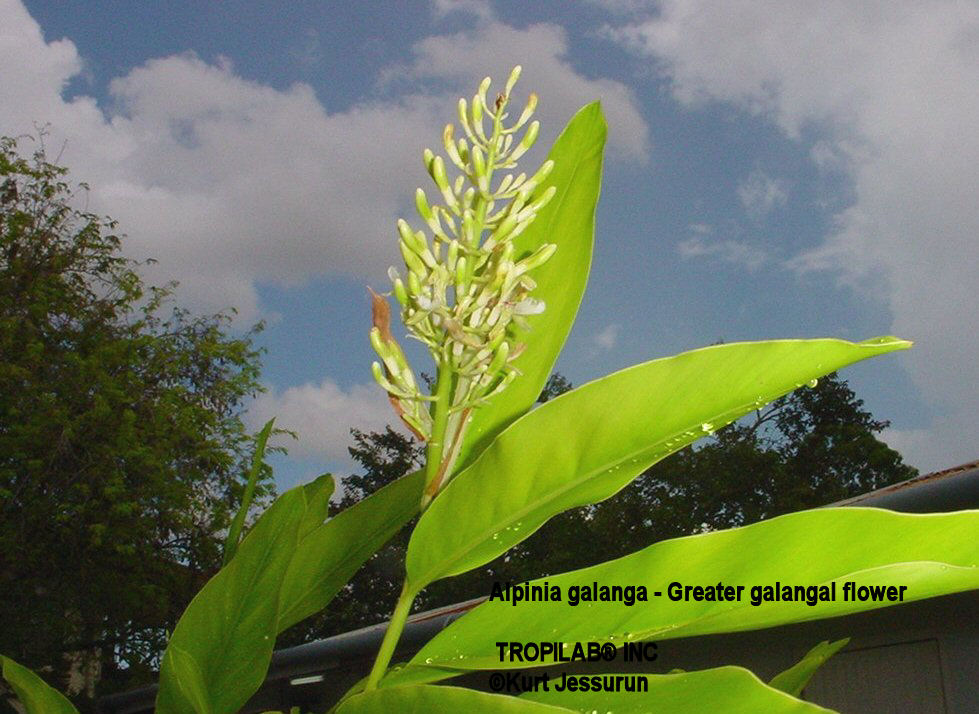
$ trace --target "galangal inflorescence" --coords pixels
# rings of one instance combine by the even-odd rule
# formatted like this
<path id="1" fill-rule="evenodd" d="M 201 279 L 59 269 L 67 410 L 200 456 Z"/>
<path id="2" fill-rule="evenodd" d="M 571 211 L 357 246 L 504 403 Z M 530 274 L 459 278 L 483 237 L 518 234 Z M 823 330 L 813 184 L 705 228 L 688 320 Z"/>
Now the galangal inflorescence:
<path id="1" fill-rule="evenodd" d="M 539 121 L 530 121 L 538 101 L 533 93 L 515 124 L 504 127 L 511 91 L 520 74 L 520 66 L 514 68 L 503 90 L 492 103 L 486 97 L 492 80 L 485 78 L 470 103 L 460 98 L 457 113 L 464 136 L 456 138 L 453 124 L 446 125 L 442 138 L 447 158 L 461 172 L 450 180 L 445 160 L 426 148 L 423 159 L 444 203 L 432 204 L 421 187 L 415 195 L 416 210 L 428 230 L 415 230 L 403 219 L 398 221 L 399 242 L 406 269 L 404 278 L 394 267 L 389 270 L 394 295 L 400 305 L 402 318 L 411 336 L 427 344 L 438 370 L 447 369 L 455 374 L 449 413 L 471 409 L 505 388 L 518 373 L 512 363 L 524 347 L 516 339 L 513 327 L 528 328 L 525 316 L 544 311 L 544 303 L 529 296 L 536 284 L 529 273 L 550 259 L 557 245 L 545 242 L 527 255 L 517 256 L 514 242 L 555 194 L 555 188 L 542 186 L 554 163 L 548 159 L 533 175 L 515 174 L 516 161 L 533 145 L 539 133 Z M 374 378 L 387 392 L 398 414 L 418 437 L 428 440 L 433 430 L 427 402 L 435 398 L 422 394 L 413 372 L 389 328 L 388 306 L 383 297 L 374 294 L 374 322 L 370 341 L 383 363 L 373 363 Z M 507 171 L 493 189 L 494 173 Z"/>

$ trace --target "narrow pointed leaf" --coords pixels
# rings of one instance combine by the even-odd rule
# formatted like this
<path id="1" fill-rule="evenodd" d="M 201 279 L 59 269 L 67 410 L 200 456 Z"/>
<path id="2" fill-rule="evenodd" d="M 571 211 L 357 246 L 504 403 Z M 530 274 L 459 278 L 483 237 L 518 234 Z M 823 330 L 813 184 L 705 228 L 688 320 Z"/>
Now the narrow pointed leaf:
<path id="1" fill-rule="evenodd" d="M 634 366 L 574 389 L 526 414 L 498 436 L 494 442 L 438 496 L 419 521 L 410 541 L 406 562 L 409 582 L 416 591 L 438 578 L 459 574 L 488 562 L 537 530 L 546 520 L 564 510 L 609 498 L 652 464 L 693 441 L 815 378 L 862 359 L 911 346 L 898 338 L 878 338 L 857 344 L 835 339 L 774 341 L 717 345 Z"/>
<path id="2" fill-rule="evenodd" d="M 77 710 L 70 701 L 50 686 L 30 669 L 24 667 L 8 657 L 0 655 L 0 662 L 3 677 L 15 692 L 20 702 L 24 707 L 27 714 L 77 714 Z"/>
<path id="3" fill-rule="evenodd" d="M 797 697 L 801 695 L 803 691 L 819 668 L 834 655 L 849 643 L 849 637 L 834 642 L 824 641 L 814 647 L 795 665 L 775 676 L 770 682 L 770 686 Z"/>
<path id="4" fill-rule="evenodd" d="M 552 684 L 549 690 L 524 694 L 521 698 L 565 707 L 580 712 L 614 712 L 618 714 L 700 714 L 704 712 L 723 712 L 727 714 L 824 714 L 831 711 L 820 706 L 802 701 L 782 691 L 765 684 L 747 669 L 731 666 L 677 674 L 645 675 L 647 692 L 569 691 L 557 692 Z M 620 675 L 627 679 L 641 675 Z M 612 675 L 600 675 L 603 681 Z"/>
<path id="5" fill-rule="evenodd" d="M 255 439 L 255 444 L 251 466 L 246 481 L 245 491 L 242 498 L 242 502 L 229 528 L 224 547 L 223 564 L 227 564 L 233 557 L 237 549 L 244 523 L 251 505 L 263 462 L 268 439 L 272 431 L 274 424 L 274 417 L 265 424 Z"/>
<path id="6" fill-rule="evenodd" d="M 557 250 L 547 263 L 532 272 L 537 285 L 532 297 L 544 301 L 546 308 L 542 314 L 528 318 L 530 331 L 518 331 L 517 341 L 526 344 L 526 350 L 512 363 L 522 373 L 502 393 L 474 412 L 461 448 L 456 471 L 461 470 L 505 427 L 532 407 L 544 387 L 573 323 L 586 285 L 592 254 L 595 209 L 599 195 L 606 126 L 599 102 L 594 102 L 579 110 L 562 132 L 549 153 L 556 166 L 541 187 L 554 186 L 558 192 L 525 231 L 514 240 L 515 254 L 519 259 L 547 243 L 556 243 Z"/>
<path id="7" fill-rule="evenodd" d="M 352 696 L 337 708 L 337 714 L 429 714 L 436 712 L 456 712 L 468 714 L 558 714 L 578 711 L 510 696 L 491 694 L 463 688 L 443 686 L 411 686 L 380 689 Z"/>
<path id="8" fill-rule="evenodd" d="M 162 714 L 237 711 L 264 681 L 277 633 L 280 586 L 297 544 L 320 525 L 327 516 L 329 498 L 333 490 L 333 479 L 327 475 L 309 484 L 295 488 L 280 496 L 258 520 L 241 543 L 233 559 L 204 586 L 185 611 L 171 636 L 162 663 L 156 710 Z"/>
<path id="9" fill-rule="evenodd" d="M 844 599 L 843 586 L 847 581 L 862 586 L 894 586 L 893 595 L 900 596 L 899 588 L 904 585 L 903 603 L 979 588 L 979 510 L 940 514 L 905 514 L 870 508 L 826 508 L 790 514 L 748 526 L 663 541 L 627 556 L 599 565 L 547 578 L 548 585 L 560 587 L 563 601 L 512 603 L 496 600 L 483 603 L 438 634 L 404 668 L 393 674 L 388 684 L 443 679 L 445 672 L 425 672 L 426 664 L 463 670 L 529 666 L 525 663 L 500 662 L 496 641 L 510 641 L 517 632 L 521 641 L 561 641 L 566 642 L 655 640 L 749 630 L 845 615 L 897 604 L 897 600 Z M 630 607 L 622 603 L 582 602 L 570 607 L 567 596 L 570 585 L 587 586 L 594 584 L 644 586 L 649 600 Z M 776 585 L 835 587 L 835 600 L 815 603 L 787 601 L 751 603 L 751 587 Z M 668 597 L 670 583 L 689 585 L 745 586 L 739 601 L 673 600 Z"/>
<path id="10" fill-rule="evenodd" d="M 317 528 L 299 543 L 284 577 L 280 597 L 279 632 L 323 609 L 364 563 L 417 514 L 424 485 L 424 471 L 417 471 L 395 481 L 348 508 Z"/>

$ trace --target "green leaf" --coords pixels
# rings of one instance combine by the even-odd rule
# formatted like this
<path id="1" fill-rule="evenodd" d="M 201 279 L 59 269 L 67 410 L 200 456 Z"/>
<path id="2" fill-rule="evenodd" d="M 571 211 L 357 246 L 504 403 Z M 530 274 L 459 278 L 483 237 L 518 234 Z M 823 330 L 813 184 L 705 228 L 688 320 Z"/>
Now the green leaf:
<path id="1" fill-rule="evenodd" d="M 379 549 L 417 514 L 424 485 L 424 471 L 417 471 L 395 481 L 348 508 L 317 528 L 300 543 L 285 574 L 280 596 L 279 632 L 323 609 L 369 557 Z"/>
<path id="2" fill-rule="evenodd" d="M 646 641 L 757 629 L 860 612 L 895 604 L 889 601 L 844 600 L 843 583 L 850 581 L 862 586 L 905 586 L 904 603 L 979 588 L 979 510 L 942 514 L 904 514 L 872 508 L 824 508 L 785 515 L 748 526 L 663 541 L 630 555 L 595 566 L 547 578 L 548 585 L 560 588 L 562 601 L 522 602 L 517 606 L 502 600 L 486 601 L 437 635 L 402 669 L 390 676 L 387 685 L 443 679 L 446 672 L 425 673 L 425 664 L 462 670 L 529 666 L 525 663 L 500 662 L 496 641 L 511 641 L 518 632 L 520 641 Z M 779 584 L 793 586 L 836 586 L 835 600 L 811 606 L 805 602 L 787 601 L 751 603 L 751 587 Z M 629 606 L 618 602 L 568 604 L 569 585 L 588 586 L 592 584 L 646 587 L 648 601 Z M 670 584 L 715 586 L 719 582 L 727 586 L 745 586 L 739 601 L 673 600 L 668 597 Z"/>
<path id="3" fill-rule="evenodd" d="M 233 557 L 237 549 L 245 519 L 252 501 L 263 461 L 267 443 L 275 422 L 274 418 L 267 422 L 257 436 L 255 442 L 255 449 L 244 492 L 241 505 L 232 522 L 224 545 L 223 564 L 227 564 Z"/>
<path id="4" fill-rule="evenodd" d="M 198 714 L 209 714 L 214 711 L 209 698 L 203 674 L 193 656 L 179 647 L 170 644 L 166 652 L 170 659 L 172 678 L 179 688 L 181 694 L 192 710 Z"/>
<path id="5" fill-rule="evenodd" d="M 171 637 L 162 662 L 157 711 L 165 714 L 237 711 L 264 682 L 278 629 L 279 596 L 281 584 L 298 543 L 318 527 L 326 517 L 333 488 L 333 479 L 326 475 L 309 484 L 295 488 L 280 496 L 258 520 L 240 545 L 234 558 L 205 585 L 184 612 Z"/>
<path id="6" fill-rule="evenodd" d="M 457 460 L 456 472 L 460 471 L 508 425 L 532 407 L 543 389 L 572 326 L 586 285 L 592 254 L 595 209 L 600 191 L 603 151 L 607 130 L 599 102 L 594 102 L 580 109 L 565 128 L 551 149 L 548 158 L 554 160 L 555 167 L 542 188 L 552 185 L 558 190 L 555 196 L 525 231 L 514 240 L 515 255 L 520 258 L 546 243 L 555 243 L 559 247 L 551 259 L 532 274 L 537 284 L 532 296 L 545 302 L 547 308 L 541 315 L 528 318 L 532 329 L 518 332 L 517 341 L 526 344 L 526 350 L 512 363 L 522 373 L 502 393 L 474 411 Z"/>
<path id="7" fill-rule="evenodd" d="M 48 685 L 38 676 L 28 668 L 24 667 L 8 657 L 0 655 L 0 665 L 2 665 L 2 674 L 26 709 L 27 714 L 77 714 L 77 710 L 64 696 Z"/>
<path id="8" fill-rule="evenodd" d="M 704 712 L 722 712 L 726 714 L 815 714 L 832 711 L 820 706 L 802 701 L 764 683 L 747 669 L 731 666 L 676 674 L 645 675 L 648 689 L 646 693 L 621 691 L 556 691 L 553 685 L 562 683 L 560 679 L 551 679 L 548 691 L 533 692 L 523 695 L 523 699 L 559 705 L 576 711 L 592 713 L 613 711 L 617 714 L 659 714 L 666 712 L 673 714 L 700 714 Z M 586 675 L 575 676 L 598 677 L 597 686 L 613 675 Z M 626 673 L 624 681 L 645 676 Z"/>
<path id="9" fill-rule="evenodd" d="M 835 339 L 774 341 L 717 345 L 634 366 L 574 389 L 532 410 L 501 433 L 470 467 L 458 475 L 423 514 L 412 536 L 406 562 L 410 585 L 416 591 L 438 578 L 458 574 L 488 562 L 537 530 L 548 519 L 563 510 L 609 498 L 652 464 L 689 443 L 817 377 L 862 359 L 911 346 L 898 338 L 878 338 L 857 344 Z"/>
<path id="10" fill-rule="evenodd" d="M 801 696 L 802 692 L 818 669 L 830 658 L 849 643 L 849 637 L 833 642 L 823 641 L 814 647 L 796 664 L 777 675 L 771 681 L 769 685 L 797 697 Z"/>
<path id="11" fill-rule="evenodd" d="M 352 696 L 337 709 L 337 714 L 390 714 L 394 712 L 401 714 L 430 714 L 434 712 L 456 712 L 468 714 L 555 714 L 571 712 L 576 710 L 531 701 L 516 697 L 493 694 L 462 688 L 445 686 L 411 686 L 380 689 Z"/>

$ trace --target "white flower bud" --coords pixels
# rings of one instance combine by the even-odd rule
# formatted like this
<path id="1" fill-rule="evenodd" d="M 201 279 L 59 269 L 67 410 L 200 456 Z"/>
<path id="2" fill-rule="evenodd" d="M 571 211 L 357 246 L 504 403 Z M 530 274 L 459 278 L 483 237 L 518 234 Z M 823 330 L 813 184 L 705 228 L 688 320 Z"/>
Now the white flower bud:
<path id="1" fill-rule="evenodd" d="M 509 96 L 513 87 L 516 83 L 521 75 L 522 69 L 521 65 L 516 65 L 512 70 L 506 83 L 504 92 L 505 96 Z"/>
<path id="2" fill-rule="evenodd" d="M 486 142 L 486 137 L 483 126 L 483 111 L 484 103 L 478 92 L 473 98 L 471 107 L 472 121 L 472 129 L 482 142 Z"/>
<path id="3" fill-rule="evenodd" d="M 458 116 L 460 123 L 468 137 L 474 142 L 476 141 L 468 118 L 467 103 L 464 98 L 460 98 L 457 106 Z"/>
<path id="4" fill-rule="evenodd" d="M 419 215 L 424 221 L 430 225 L 434 219 L 434 215 L 428 202 L 425 191 L 420 187 L 416 189 L 415 200 L 416 209 Z"/>
<path id="5" fill-rule="evenodd" d="M 409 300 L 408 295 L 404 285 L 400 278 L 394 280 L 393 288 L 395 296 L 399 303 L 404 307 L 408 306 Z"/>
<path id="6" fill-rule="evenodd" d="M 450 159 L 454 164 L 462 170 L 466 168 L 465 164 L 461 158 L 453 138 L 453 131 L 454 129 L 452 124 L 446 124 L 443 134 L 443 144 Z"/>
<path id="7" fill-rule="evenodd" d="M 530 93 L 527 104 L 517 122 L 511 129 L 511 131 L 516 131 L 526 123 L 533 114 L 539 99 L 535 93 Z"/>
<path id="8" fill-rule="evenodd" d="M 517 303 L 514 308 L 514 314 L 521 315 L 532 315 L 544 313 L 546 306 L 544 301 L 532 298 L 525 298 Z"/>
<path id="9" fill-rule="evenodd" d="M 539 122 L 535 120 L 529 126 L 526 132 L 518 145 L 508 157 L 510 161 L 515 161 L 533 146 L 538 136 L 539 130 Z"/>
<path id="10" fill-rule="evenodd" d="M 499 346 L 490 364 L 487 369 L 487 374 L 494 375 L 502 369 L 506 362 L 509 352 L 509 343 L 504 341 Z"/>

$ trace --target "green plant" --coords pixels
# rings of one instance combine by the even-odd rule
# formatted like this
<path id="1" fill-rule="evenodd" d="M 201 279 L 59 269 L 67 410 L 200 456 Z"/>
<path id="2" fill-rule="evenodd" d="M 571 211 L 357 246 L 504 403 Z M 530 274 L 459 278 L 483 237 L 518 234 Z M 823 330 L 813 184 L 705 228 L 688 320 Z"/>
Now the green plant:
<path id="1" fill-rule="evenodd" d="M 371 341 L 380 358 L 373 371 L 403 421 L 427 443 L 425 466 L 325 521 L 333 481 L 327 476 L 286 493 L 256 522 L 228 564 L 195 598 L 171 637 L 162 665 L 158 712 L 235 712 L 262 683 L 277 633 L 324 608 L 357 568 L 408 521 L 421 513 L 408 546 L 404 587 L 372 670 L 334 709 L 342 714 L 401 711 L 525 712 L 593 711 L 727 711 L 805 712 L 822 710 L 795 698 L 816 667 L 844 643 L 823 644 L 767 685 L 738 667 L 644 676 L 647 694 L 537 691 L 518 698 L 431 683 L 476 670 L 526 668 L 496 643 L 560 640 L 567 647 L 598 640 L 621 646 L 642 640 L 760 628 L 866 610 L 887 603 L 838 599 L 811 606 L 803 602 L 652 598 L 640 606 L 552 601 L 521 605 L 491 599 L 445 629 L 408 662 L 391 668 L 390 660 L 415 596 L 431 582 L 479 567 L 510 548 L 561 511 L 608 498 L 656 461 L 788 392 L 850 363 L 911 346 L 891 336 L 857 343 L 828 339 L 723 344 L 637 365 L 569 391 L 532 410 L 577 312 L 591 258 L 594 212 L 599 190 L 605 125 L 597 102 L 580 110 L 555 143 L 545 164 L 530 178 L 506 176 L 493 188 L 495 171 L 508 169 L 537 136 L 533 96 L 515 125 L 529 127 L 520 141 L 504 122 L 517 69 L 495 102 L 487 99 L 488 78 L 470 103 L 459 102 L 464 140 L 445 129 L 445 149 L 462 176 L 450 180 L 443 159 L 427 151 L 424 160 L 445 204 L 433 207 L 419 190 L 417 208 L 432 237 L 398 222 L 407 275 L 392 271 L 393 291 L 409 331 L 428 347 L 437 368 L 434 393 L 424 394 L 390 328 L 389 303 L 375 294 Z M 571 588 L 594 583 L 665 591 L 670 581 L 758 586 L 779 580 L 817 587 L 857 580 L 863 585 L 904 588 L 906 601 L 979 587 L 976 552 L 979 512 L 908 516 L 875 509 L 824 509 L 790 514 L 750 526 L 663 541 L 618 560 L 548 578 L 546 586 L 571 595 Z"/>

